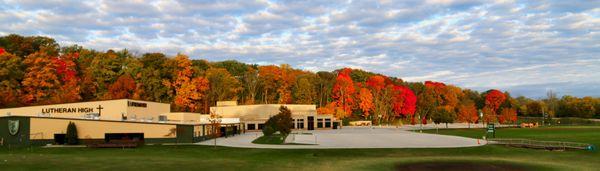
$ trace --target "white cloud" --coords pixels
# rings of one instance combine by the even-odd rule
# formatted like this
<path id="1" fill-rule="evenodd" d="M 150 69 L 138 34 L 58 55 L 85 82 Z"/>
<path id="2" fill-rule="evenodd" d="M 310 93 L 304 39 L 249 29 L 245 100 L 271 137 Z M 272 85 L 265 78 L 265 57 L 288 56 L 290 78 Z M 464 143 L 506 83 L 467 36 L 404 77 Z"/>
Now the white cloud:
<path id="1" fill-rule="evenodd" d="M 495 87 L 523 92 L 531 89 L 531 85 L 544 86 L 581 94 L 569 86 L 578 87 L 600 83 L 600 64 L 598 55 L 600 51 L 600 10 L 598 1 L 506 1 L 484 2 L 476 0 L 380 1 L 296 1 L 249 0 L 237 1 L 150 1 L 140 0 L 124 2 L 99 0 L 87 1 L 9 1 L 0 2 L 0 20 L 4 25 L 0 30 L 0 34 L 48 35 L 55 38 L 62 44 L 78 44 L 99 50 L 115 48 L 125 48 L 142 53 L 147 52 L 164 52 L 170 55 L 182 52 L 196 58 L 207 58 L 211 60 L 235 59 L 245 62 L 264 64 L 288 63 L 308 70 L 333 70 L 342 67 L 358 68 L 382 73 L 412 81 L 436 80 L 478 89 Z"/>

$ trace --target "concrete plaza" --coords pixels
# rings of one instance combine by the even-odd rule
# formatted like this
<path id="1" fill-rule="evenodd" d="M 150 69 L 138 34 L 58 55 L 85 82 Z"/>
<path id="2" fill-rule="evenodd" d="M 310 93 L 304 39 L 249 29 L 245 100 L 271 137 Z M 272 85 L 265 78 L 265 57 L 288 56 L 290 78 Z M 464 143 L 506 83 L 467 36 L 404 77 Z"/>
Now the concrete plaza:
<path id="1" fill-rule="evenodd" d="M 299 131 L 289 135 L 285 142 L 290 143 L 297 143 L 293 145 L 279 145 L 253 144 L 252 141 L 258 137 L 262 136 L 262 132 L 250 132 L 243 134 L 225 138 L 217 138 L 217 145 L 221 146 L 251 148 L 266 148 L 289 149 L 316 149 L 339 148 L 440 148 L 463 147 L 469 147 L 483 145 L 482 141 L 480 145 L 477 139 L 451 136 L 421 133 L 410 131 L 405 127 L 401 128 L 379 127 L 346 127 L 342 129 L 329 130 Z M 213 145 L 214 141 L 211 140 L 197 143 L 203 145 Z"/>

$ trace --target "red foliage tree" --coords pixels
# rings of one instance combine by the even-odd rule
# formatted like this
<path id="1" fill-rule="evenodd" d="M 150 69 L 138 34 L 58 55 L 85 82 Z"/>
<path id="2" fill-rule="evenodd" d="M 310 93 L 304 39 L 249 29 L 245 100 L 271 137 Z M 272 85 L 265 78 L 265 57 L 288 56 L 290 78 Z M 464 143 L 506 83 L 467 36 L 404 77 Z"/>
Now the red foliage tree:
<path id="1" fill-rule="evenodd" d="M 53 60 L 57 75 L 59 75 L 59 76 L 63 82 L 68 82 L 72 80 L 78 80 L 77 75 L 76 65 L 74 61 L 79 57 L 79 53 L 72 53 L 74 54 L 69 54 L 63 55 Z"/>
<path id="2" fill-rule="evenodd" d="M 136 86 L 135 80 L 130 76 L 126 74 L 121 76 L 111 85 L 110 85 L 108 89 L 108 93 L 106 94 L 105 99 L 116 99 L 131 98 L 134 93 Z"/>
<path id="3" fill-rule="evenodd" d="M 366 80 L 366 85 L 370 88 L 371 88 L 377 92 L 381 91 L 384 87 L 385 89 L 385 77 L 384 77 L 380 75 L 377 75 L 369 77 L 367 81 Z"/>
<path id="4" fill-rule="evenodd" d="M 497 114 L 497 112 L 500 106 L 506 99 L 506 98 L 505 94 L 498 90 L 492 89 L 493 90 L 489 90 L 485 98 L 485 105 L 495 114 Z"/>
<path id="5" fill-rule="evenodd" d="M 6 52 L 5 51 L 3 48 L 0 48 L 0 55 Z"/>
<path id="6" fill-rule="evenodd" d="M 417 98 L 413 91 L 407 87 L 403 86 L 395 85 L 393 87 L 393 91 L 394 95 L 392 99 L 392 108 L 396 116 L 402 115 L 406 117 L 411 117 L 411 124 L 415 124 L 416 122 L 414 119 L 414 115 L 416 110 L 416 106 Z"/>
<path id="7" fill-rule="evenodd" d="M 354 105 L 354 99 L 353 97 L 355 93 L 355 89 L 354 84 L 350 76 L 350 74 L 352 70 L 348 68 L 344 68 L 339 72 L 332 90 L 333 94 L 333 98 L 336 102 L 338 106 L 342 108 L 345 113 L 345 117 L 351 114 L 352 112 L 352 108 Z"/>

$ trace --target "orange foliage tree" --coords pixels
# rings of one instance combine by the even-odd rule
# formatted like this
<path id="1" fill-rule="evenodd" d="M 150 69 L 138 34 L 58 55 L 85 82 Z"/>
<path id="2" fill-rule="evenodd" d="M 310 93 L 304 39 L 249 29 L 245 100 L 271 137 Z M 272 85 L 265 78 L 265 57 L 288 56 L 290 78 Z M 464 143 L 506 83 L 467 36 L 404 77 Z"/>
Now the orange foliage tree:
<path id="1" fill-rule="evenodd" d="M 175 57 L 175 59 L 178 68 L 176 73 L 176 77 L 174 83 L 165 82 L 164 85 L 174 87 L 175 91 L 175 95 L 174 104 L 176 109 L 181 111 L 196 112 L 200 111 L 202 108 L 203 100 L 205 103 L 207 99 L 206 97 L 207 91 L 209 87 L 209 83 L 207 79 L 200 77 L 192 78 L 193 74 L 192 63 L 187 56 L 183 55 L 179 55 Z"/>
<path id="2" fill-rule="evenodd" d="M 516 123 L 517 119 L 517 116 L 516 109 L 512 108 L 503 108 L 500 115 L 498 116 L 498 120 L 500 124 L 509 123 Z"/>
<path id="3" fill-rule="evenodd" d="M 268 65 L 270 66 L 260 66 L 258 67 L 259 73 L 259 79 L 262 84 L 263 94 L 263 100 L 266 105 L 270 102 L 274 101 L 275 97 L 275 91 L 277 88 L 281 79 L 281 70 L 279 67 L 272 65 Z"/>
<path id="4" fill-rule="evenodd" d="M 473 123 L 477 122 L 477 121 L 479 117 L 478 116 L 476 107 L 474 103 L 470 103 L 468 104 L 464 104 L 459 106 L 458 109 L 458 121 L 468 123 L 470 129 L 470 124 Z"/>
<path id="5" fill-rule="evenodd" d="M 363 111 L 363 115 L 366 119 L 369 116 L 374 107 L 373 100 L 373 96 L 370 90 L 366 88 L 361 88 L 358 94 L 359 104 L 359 108 Z"/>
<path id="6" fill-rule="evenodd" d="M 279 93 L 279 98 L 278 102 L 281 104 L 287 104 L 292 102 L 292 94 L 291 89 L 294 85 L 296 82 L 296 78 L 300 73 L 297 71 L 292 69 L 289 65 L 285 64 L 284 64 L 280 66 L 281 70 L 281 74 L 280 78 L 281 78 L 279 86 L 277 89 L 278 95 Z"/>
<path id="7" fill-rule="evenodd" d="M 174 102 L 176 107 L 180 110 L 192 112 L 199 112 L 202 108 L 202 101 L 206 99 L 206 94 L 209 87 L 209 83 L 208 80 L 202 77 L 197 77 L 187 82 L 183 82 L 177 91 Z"/>
<path id="8" fill-rule="evenodd" d="M 486 106 L 482 110 L 484 116 L 483 117 L 484 122 L 489 123 L 493 123 L 497 121 L 497 114 L 490 108 Z"/>
<path id="9" fill-rule="evenodd" d="M 27 56 L 23 62 L 27 68 L 22 82 L 21 83 L 23 87 L 24 93 L 21 98 L 24 104 L 45 104 L 50 103 L 49 98 L 55 96 L 56 91 L 60 86 L 60 81 L 55 69 L 53 58 L 44 52 L 37 52 L 28 56 Z"/>

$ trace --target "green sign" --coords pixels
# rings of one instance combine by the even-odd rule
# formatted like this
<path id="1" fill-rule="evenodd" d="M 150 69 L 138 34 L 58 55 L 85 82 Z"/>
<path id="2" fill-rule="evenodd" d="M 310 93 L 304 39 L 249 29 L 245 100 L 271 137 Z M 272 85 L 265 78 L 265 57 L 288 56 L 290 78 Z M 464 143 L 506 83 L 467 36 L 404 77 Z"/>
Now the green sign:
<path id="1" fill-rule="evenodd" d="M 14 136 L 15 135 L 18 133 L 19 129 L 19 120 L 9 120 L 8 122 L 8 126 L 9 134 Z"/>
<path id="2" fill-rule="evenodd" d="M 487 132 L 490 133 L 494 133 L 495 131 L 495 125 L 493 124 L 488 124 L 487 127 Z"/>

